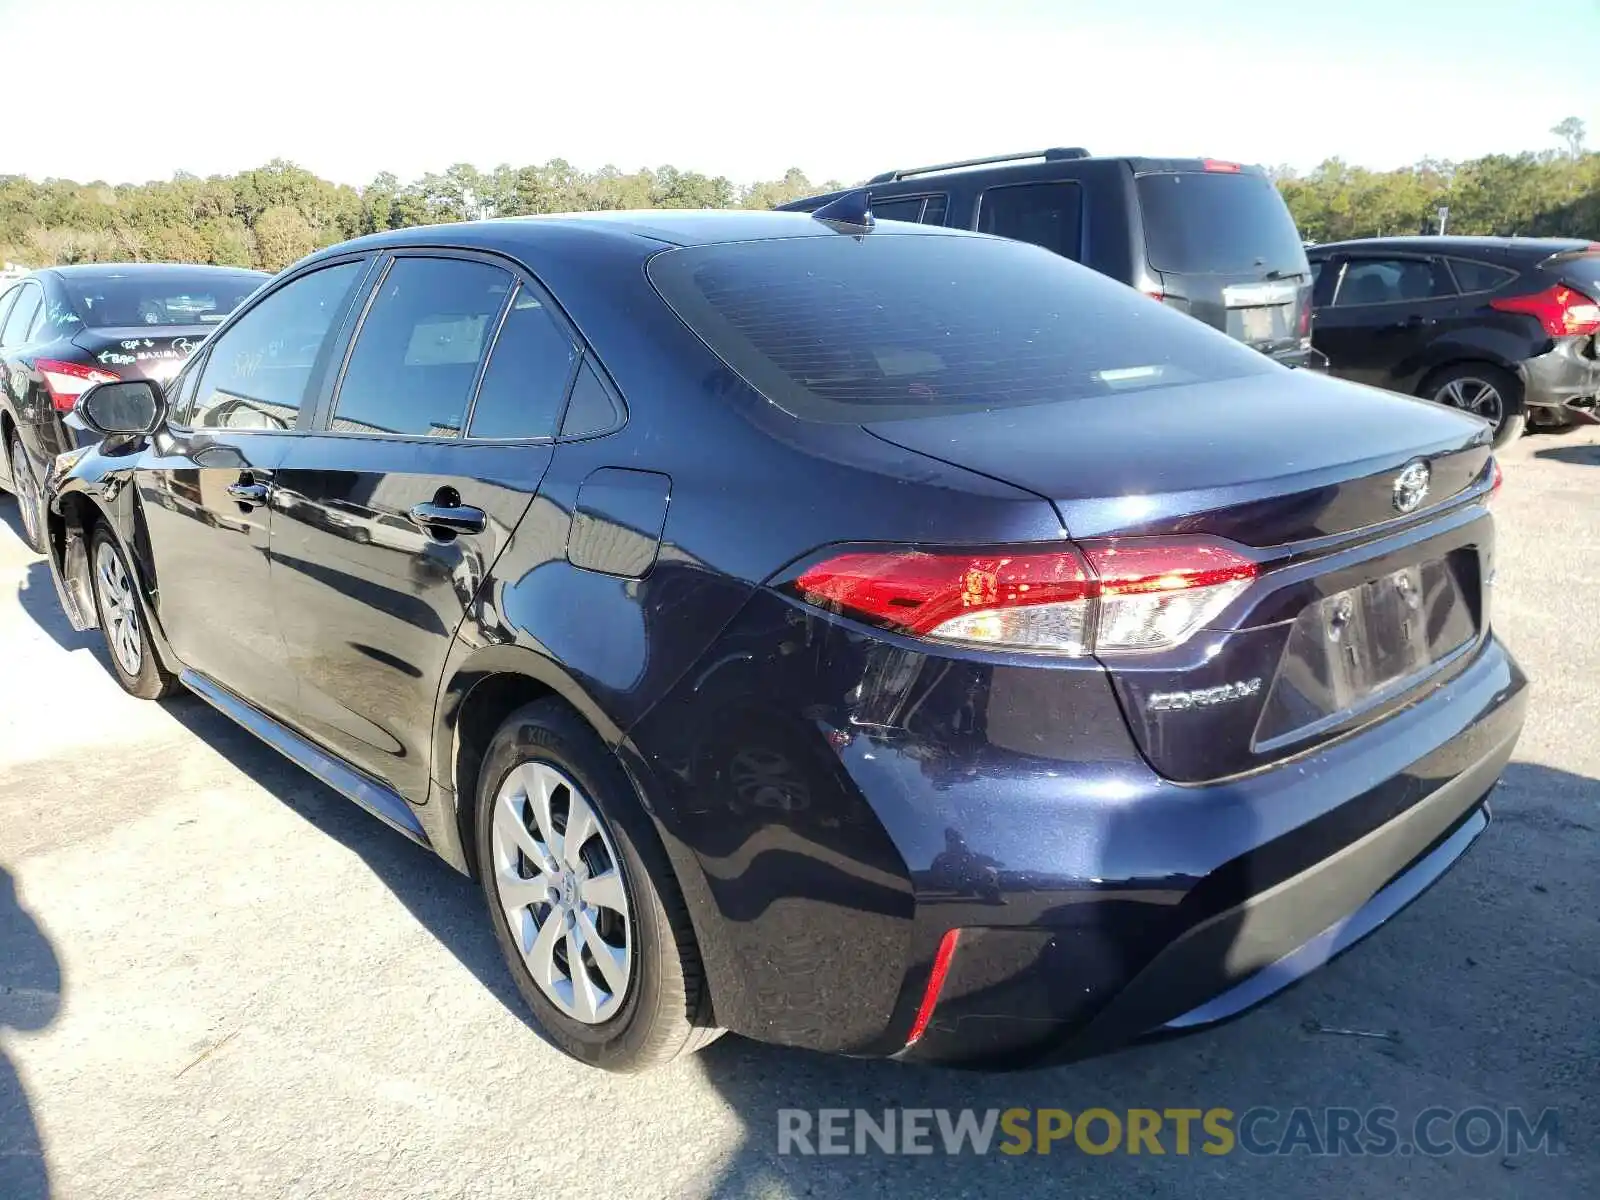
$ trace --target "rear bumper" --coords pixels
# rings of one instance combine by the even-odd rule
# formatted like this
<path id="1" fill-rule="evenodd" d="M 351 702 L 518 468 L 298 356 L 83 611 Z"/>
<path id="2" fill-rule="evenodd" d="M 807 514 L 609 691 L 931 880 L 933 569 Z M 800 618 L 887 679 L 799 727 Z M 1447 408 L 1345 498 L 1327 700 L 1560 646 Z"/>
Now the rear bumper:
<path id="1" fill-rule="evenodd" d="M 1600 360 L 1590 356 L 1595 338 L 1586 335 L 1582 337 L 1565 337 L 1556 339 L 1554 348 L 1547 353 L 1525 360 L 1520 366 L 1527 407 L 1564 410 L 1559 414 L 1563 418 L 1595 421 L 1595 398 L 1600 395 Z"/>
<path id="2" fill-rule="evenodd" d="M 1367 935 L 1436 881 L 1467 849 L 1489 823 L 1485 800 L 1513 752 L 1524 718 L 1526 679 L 1500 644 L 1491 638 L 1468 670 L 1424 701 L 1365 732 L 1300 762 L 1213 787 L 1181 789 L 1194 816 L 1190 845 L 1202 847 L 1209 867 L 1197 878 L 1175 861 L 1167 878 L 1117 881 L 1120 897 L 1106 897 L 1107 883 L 1086 879 L 1077 905 L 1053 906 L 1027 925 L 965 924 L 927 1033 L 899 1057 L 956 1064 L 1011 1065 L 1090 1056 L 1139 1039 L 1225 1020 L 1276 994 Z M 1129 814 L 1130 838 L 1159 845 L 1172 839 L 1170 813 Z M 1287 811 L 1307 817 L 1289 826 L 1270 816 Z M 1020 894 L 1001 902 L 1023 908 Z M 1418 758 L 1417 746 L 1435 747 Z"/>

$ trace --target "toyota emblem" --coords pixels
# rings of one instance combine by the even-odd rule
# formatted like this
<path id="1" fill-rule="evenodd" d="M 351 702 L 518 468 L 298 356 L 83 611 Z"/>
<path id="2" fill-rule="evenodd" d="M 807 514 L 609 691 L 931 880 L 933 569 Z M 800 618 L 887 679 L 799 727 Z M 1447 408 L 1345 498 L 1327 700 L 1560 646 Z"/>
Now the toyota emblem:
<path id="1" fill-rule="evenodd" d="M 1407 465 L 1398 475 L 1393 486 L 1393 504 L 1396 511 L 1403 514 L 1412 512 L 1419 507 L 1427 494 L 1431 478 L 1431 470 L 1426 461 L 1418 460 Z"/>

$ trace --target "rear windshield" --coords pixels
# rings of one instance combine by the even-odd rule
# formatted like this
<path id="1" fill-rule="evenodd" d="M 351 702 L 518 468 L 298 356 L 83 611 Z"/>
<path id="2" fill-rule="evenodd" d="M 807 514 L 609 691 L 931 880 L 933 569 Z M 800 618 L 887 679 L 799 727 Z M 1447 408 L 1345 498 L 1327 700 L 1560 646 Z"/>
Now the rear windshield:
<path id="1" fill-rule="evenodd" d="M 670 306 L 736 372 L 784 410 L 807 419 L 862 422 L 1120 395 L 1152 388 L 1235 377 L 1275 369 L 1266 358 L 1203 324 L 1106 277 L 1032 245 L 990 237 L 895 235 L 881 228 L 864 236 L 839 235 L 686 247 L 660 252 L 649 261 L 649 276 Z"/>
<path id="2" fill-rule="evenodd" d="M 142 326 L 188 326 L 218 324 L 266 280 L 266 276 L 220 272 L 173 272 L 135 276 L 113 275 L 97 278 L 74 275 L 63 280 L 77 316 L 90 328 Z"/>
<path id="3" fill-rule="evenodd" d="M 1259 273 L 1302 274 L 1308 271 L 1304 248 L 1294 221 L 1275 186 L 1265 176 L 1249 173 L 1199 172 L 1166 172 L 1141 175 L 1136 179 L 1150 266 L 1158 271 L 1185 274 Z"/>
<path id="4" fill-rule="evenodd" d="M 1554 268 L 1554 272 L 1559 278 L 1580 289 L 1592 299 L 1600 299 L 1600 255 L 1590 254 L 1581 254 L 1569 258 L 1559 259 L 1549 265 Z"/>

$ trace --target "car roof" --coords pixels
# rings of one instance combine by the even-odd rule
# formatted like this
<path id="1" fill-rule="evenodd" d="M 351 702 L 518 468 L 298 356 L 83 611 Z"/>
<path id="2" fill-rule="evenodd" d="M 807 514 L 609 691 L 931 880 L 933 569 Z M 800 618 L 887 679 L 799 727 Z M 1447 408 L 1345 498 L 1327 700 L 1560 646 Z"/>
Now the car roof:
<path id="1" fill-rule="evenodd" d="M 451 246 L 492 250 L 515 255 L 516 251 L 559 242 L 634 243 L 642 249 L 841 235 L 835 227 L 804 213 L 751 210 L 663 210 L 615 210 L 502 218 L 407 228 L 369 235 L 320 251 L 316 258 L 369 249 L 415 246 Z M 896 223 L 891 236 L 983 236 L 945 228 Z"/>
<path id="2" fill-rule="evenodd" d="M 1520 257 L 1542 259 L 1555 254 L 1600 250 L 1600 244 L 1580 239 L 1557 238 L 1433 235 L 1365 238 L 1323 243 L 1308 248 L 1308 256 L 1322 256 L 1332 252 L 1369 251 L 1386 251 L 1428 253 L 1480 254 L 1495 257 Z"/>
<path id="3" fill-rule="evenodd" d="M 48 272 L 64 279 L 103 279 L 107 278 L 152 279 L 176 273 L 193 274 L 197 272 L 268 278 L 268 273 L 248 268 L 205 264 L 161 263 L 95 263 L 61 265 L 40 269 L 36 274 Z"/>

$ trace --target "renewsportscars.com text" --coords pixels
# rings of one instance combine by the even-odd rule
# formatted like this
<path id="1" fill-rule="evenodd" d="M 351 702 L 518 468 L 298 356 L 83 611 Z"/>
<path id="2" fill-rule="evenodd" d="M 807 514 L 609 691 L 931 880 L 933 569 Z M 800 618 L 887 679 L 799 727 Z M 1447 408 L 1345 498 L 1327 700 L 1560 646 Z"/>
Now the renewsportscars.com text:
<path id="1" fill-rule="evenodd" d="M 1396 1108 L 1298 1107 L 1286 1109 L 1256 1106 L 1240 1112 L 1225 1107 L 1110 1110 L 1101 1106 L 1075 1111 L 1054 1108 L 968 1109 L 781 1109 L 778 1113 L 778 1153 L 806 1155 L 896 1154 L 925 1155 L 1081 1153 L 1091 1155 L 1222 1155 L 1406 1156 L 1554 1154 L 1560 1150 L 1557 1110 L 1477 1107 L 1458 1110 L 1432 1106 L 1405 1118 Z"/>

